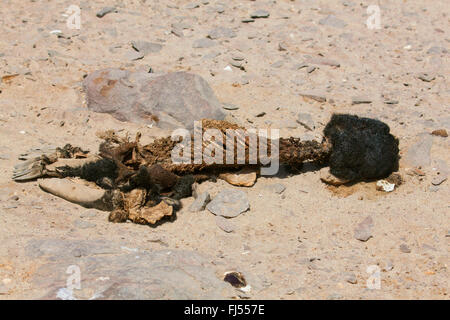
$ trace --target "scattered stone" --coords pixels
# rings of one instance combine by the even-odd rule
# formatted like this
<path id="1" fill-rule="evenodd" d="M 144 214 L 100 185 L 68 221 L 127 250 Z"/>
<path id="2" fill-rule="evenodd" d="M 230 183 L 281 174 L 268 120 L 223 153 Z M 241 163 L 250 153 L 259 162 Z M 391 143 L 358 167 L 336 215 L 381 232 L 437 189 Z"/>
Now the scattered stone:
<path id="1" fill-rule="evenodd" d="M 388 99 L 390 100 L 385 100 L 384 103 L 390 105 L 394 105 L 399 103 L 399 101 L 397 100 L 392 100 Z"/>
<path id="2" fill-rule="evenodd" d="M 435 79 L 435 75 L 430 74 L 426 73 L 420 73 L 418 76 L 419 79 L 425 82 L 430 82 Z"/>
<path id="3" fill-rule="evenodd" d="M 368 104 L 372 103 L 372 100 L 367 97 L 363 96 L 356 96 L 352 97 L 352 103 L 353 105 L 360 104 Z"/>
<path id="4" fill-rule="evenodd" d="M 427 52 L 427 54 L 444 54 L 448 53 L 447 49 L 443 47 L 438 46 L 434 46 L 430 48 Z"/>
<path id="5" fill-rule="evenodd" d="M 308 113 L 299 113 L 297 117 L 297 122 L 307 129 L 311 131 L 315 129 L 315 125 L 311 115 Z"/>
<path id="6" fill-rule="evenodd" d="M 235 226 L 228 219 L 221 216 L 215 216 L 215 221 L 217 226 L 221 229 L 227 233 L 230 233 L 236 230 Z"/>
<path id="7" fill-rule="evenodd" d="M 353 273 L 345 273 L 344 276 L 343 275 L 345 281 L 351 284 L 357 284 L 357 278 L 355 274 Z"/>
<path id="8" fill-rule="evenodd" d="M 96 224 L 87 221 L 81 220 L 77 220 L 74 222 L 74 226 L 81 229 L 85 229 L 92 228 L 96 227 Z"/>
<path id="9" fill-rule="evenodd" d="M 99 11 L 96 13 L 96 15 L 98 18 L 102 18 L 106 15 L 108 14 L 116 11 L 116 8 L 114 7 L 105 7 L 103 8 Z"/>
<path id="10" fill-rule="evenodd" d="M 307 67 L 306 71 L 308 72 L 306 73 L 311 73 L 316 70 L 316 67 L 314 66 L 309 66 L 310 67 Z"/>
<path id="11" fill-rule="evenodd" d="M 244 61 L 241 61 L 231 60 L 230 63 L 233 67 L 243 70 L 245 70 Z"/>
<path id="12" fill-rule="evenodd" d="M 418 141 L 408 148 L 407 153 L 405 157 L 405 162 L 412 167 L 425 167 L 430 165 L 431 159 L 431 154 L 430 154 L 433 141 L 432 136 L 427 133 L 423 133 L 418 135 Z"/>
<path id="13" fill-rule="evenodd" d="M 411 251 L 411 249 L 405 244 L 401 244 L 400 247 L 399 246 L 401 252 L 406 253 L 410 253 Z"/>
<path id="14" fill-rule="evenodd" d="M 398 173 L 395 172 L 385 179 L 385 180 L 390 183 L 395 184 L 395 186 L 399 186 L 403 184 L 404 180 L 402 176 Z"/>
<path id="15" fill-rule="evenodd" d="M 395 184 L 389 182 L 385 180 L 378 180 L 376 184 L 376 190 L 381 191 L 388 192 L 392 192 L 395 188 Z"/>
<path id="16" fill-rule="evenodd" d="M 393 270 L 394 267 L 392 261 L 388 261 L 386 264 L 385 269 L 384 267 L 384 271 L 389 271 Z"/>
<path id="17" fill-rule="evenodd" d="M 432 179 L 432 182 L 431 180 L 432 185 L 437 186 L 441 184 L 447 180 L 448 176 L 444 174 L 440 174 L 436 176 Z"/>
<path id="18" fill-rule="evenodd" d="M 254 19 L 246 18 L 245 18 L 240 21 L 243 23 L 250 23 L 256 21 Z"/>
<path id="19" fill-rule="evenodd" d="M 314 100 L 318 102 L 326 102 L 326 96 L 319 93 L 309 92 L 304 92 L 299 94 L 302 96 L 313 100 Z"/>
<path id="20" fill-rule="evenodd" d="M 358 224 L 354 231 L 354 236 L 357 240 L 365 242 L 369 240 L 372 236 L 373 221 L 371 217 L 367 216 L 362 222 Z"/>
<path id="21" fill-rule="evenodd" d="M 261 18 L 267 18 L 271 15 L 270 14 L 268 11 L 264 10 L 259 10 L 255 11 L 249 16 L 254 19 Z"/>
<path id="22" fill-rule="evenodd" d="M 192 212 L 196 212 L 203 211 L 206 207 L 206 206 L 211 200 L 209 192 L 205 191 L 197 196 L 195 200 L 188 209 Z"/>
<path id="23" fill-rule="evenodd" d="M 224 180 L 231 184 L 231 185 L 240 186 L 250 187 L 254 185 L 256 181 L 257 176 L 255 171 L 250 169 L 245 169 L 245 168 L 235 173 L 223 173 L 219 175 L 219 178 Z"/>
<path id="24" fill-rule="evenodd" d="M 19 197 L 17 195 L 13 195 L 13 196 L 8 199 L 8 200 L 17 201 L 19 200 Z"/>
<path id="25" fill-rule="evenodd" d="M 161 44 L 153 43 L 145 41 L 132 41 L 131 44 L 133 48 L 134 49 L 139 52 L 144 54 L 145 55 L 152 53 L 156 53 L 160 52 L 163 47 Z"/>
<path id="26" fill-rule="evenodd" d="M 432 135 L 443 137 L 448 137 L 448 134 L 446 130 L 444 129 L 439 129 L 432 131 Z"/>
<path id="27" fill-rule="evenodd" d="M 134 61 L 139 60 L 144 58 L 144 53 L 135 51 L 134 50 L 126 53 L 125 58 L 127 60 Z"/>
<path id="28" fill-rule="evenodd" d="M 280 183 L 275 183 L 277 184 L 272 184 L 264 187 L 264 189 L 266 189 L 272 192 L 279 194 L 283 193 L 285 191 L 286 187 L 285 185 Z"/>
<path id="29" fill-rule="evenodd" d="M 232 55 L 232 59 L 236 61 L 241 61 L 245 60 L 245 57 L 242 55 L 238 53 Z"/>
<path id="30" fill-rule="evenodd" d="M 278 50 L 281 51 L 287 51 L 287 47 L 285 43 L 280 42 L 278 46 Z"/>
<path id="31" fill-rule="evenodd" d="M 193 9 L 198 8 L 200 7 L 198 3 L 192 2 L 194 3 L 190 3 L 188 4 L 183 8 L 188 9 Z"/>
<path id="32" fill-rule="evenodd" d="M 320 170 L 320 177 L 321 181 L 327 184 L 335 186 L 339 186 L 345 184 L 349 182 L 349 180 L 342 179 L 335 176 L 330 172 L 329 167 L 325 167 Z"/>
<path id="33" fill-rule="evenodd" d="M 162 128 L 173 129 L 183 127 L 191 130 L 195 121 L 205 118 L 223 120 L 225 116 L 220 103 L 208 83 L 200 76 L 184 72 L 176 72 L 165 74 L 157 74 L 140 71 L 133 72 L 119 69 L 106 69 L 97 71 L 86 77 L 83 83 L 87 101 L 88 109 L 97 112 L 110 114 L 120 121 L 128 121 L 136 123 L 157 125 Z"/>
<path id="34" fill-rule="evenodd" d="M 212 47 L 216 45 L 216 42 L 208 38 L 203 38 L 201 39 L 195 40 L 193 43 L 193 48 L 208 48 Z"/>
<path id="35" fill-rule="evenodd" d="M 282 64 L 285 63 L 281 60 L 280 60 L 278 61 L 277 61 L 271 65 L 271 67 L 275 68 L 279 68 L 284 65 Z"/>
<path id="36" fill-rule="evenodd" d="M 294 65 L 293 69 L 296 70 L 298 70 L 308 67 L 308 64 L 306 63 L 302 63 Z"/>
<path id="37" fill-rule="evenodd" d="M 239 107 L 233 104 L 229 103 L 223 103 L 222 106 L 225 110 L 238 110 L 239 108 Z"/>
<path id="38" fill-rule="evenodd" d="M 235 271 L 228 271 L 230 272 L 225 272 L 224 277 L 224 281 L 230 283 L 233 287 L 238 288 L 242 288 L 247 286 L 247 283 L 242 273 Z"/>
<path id="39" fill-rule="evenodd" d="M 235 217 L 246 211 L 250 208 L 246 193 L 241 190 L 227 189 L 222 191 L 208 204 L 206 208 L 213 214 L 229 218 Z"/>
<path id="40" fill-rule="evenodd" d="M 307 57 L 306 63 L 310 64 L 323 65 L 335 67 L 340 67 L 340 63 L 334 60 L 321 57 L 309 57 L 308 59 Z"/>
<path id="41" fill-rule="evenodd" d="M 178 37 L 182 38 L 184 37 L 184 33 L 183 29 L 173 28 L 171 29 L 171 33 Z"/>
<path id="42" fill-rule="evenodd" d="M 333 15 L 328 15 L 328 16 L 320 20 L 319 19 L 319 24 L 333 27 L 338 28 L 343 28 L 347 26 L 347 23 Z"/>
<path id="43" fill-rule="evenodd" d="M 255 117 L 262 117 L 267 114 L 265 113 L 267 112 L 262 111 L 264 112 L 260 112 L 255 115 Z"/>
<path id="44" fill-rule="evenodd" d="M 10 159 L 10 155 L 6 154 L 0 154 L 0 160 L 9 160 Z"/>
<path id="45" fill-rule="evenodd" d="M 9 292 L 9 290 L 7 286 L 2 283 L 0 283 L 0 295 L 7 295 Z"/>
<path id="46" fill-rule="evenodd" d="M 232 29 L 223 27 L 218 27 L 214 29 L 209 31 L 207 37 L 213 40 L 217 39 L 226 38 L 235 38 L 236 36 L 236 34 Z"/>
<path id="47" fill-rule="evenodd" d="M 95 210 L 89 210 L 87 211 L 86 211 L 81 214 L 80 213 L 80 218 L 89 218 L 96 217 L 97 214 Z"/>

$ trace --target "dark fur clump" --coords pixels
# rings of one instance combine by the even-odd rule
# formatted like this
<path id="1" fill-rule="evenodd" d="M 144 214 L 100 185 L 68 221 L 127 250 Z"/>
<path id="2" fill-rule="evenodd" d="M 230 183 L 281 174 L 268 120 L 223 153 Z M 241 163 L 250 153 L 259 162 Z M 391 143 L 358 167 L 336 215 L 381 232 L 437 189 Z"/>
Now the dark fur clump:
<path id="1" fill-rule="evenodd" d="M 117 167 L 114 161 L 110 159 L 101 159 L 94 162 L 88 163 L 80 167 L 75 168 L 71 168 L 67 166 L 62 168 L 60 171 L 62 172 L 62 176 L 66 177 L 69 176 L 77 176 L 88 181 L 96 182 L 104 177 L 109 178 L 113 180 L 117 178 Z"/>
<path id="2" fill-rule="evenodd" d="M 324 130 L 325 137 L 331 142 L 332 146 L 329 162 L 330 172 L 337 177 L 353 181 L 358 180 L 375 179 L 384 178 L 393 172 L 398 170 L 399 151 L 398 146 L 398 139 L 391 135 L 389 126 L 381 121 L 368 118 L 360 118 L 354 115 L 340 114 L 334 114 Z"/>

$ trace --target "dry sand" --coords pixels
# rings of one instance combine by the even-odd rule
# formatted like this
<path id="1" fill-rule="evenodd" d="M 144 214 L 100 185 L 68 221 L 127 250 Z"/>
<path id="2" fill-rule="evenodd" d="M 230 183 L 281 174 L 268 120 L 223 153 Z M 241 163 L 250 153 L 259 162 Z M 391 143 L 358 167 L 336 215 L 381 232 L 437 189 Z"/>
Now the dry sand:
<path id="1" fill-rule="evenodd" d="M 103 241 L 120 251 L 152 252 L 185 250 L 201 254 L 218 280 L 226 269 L 242 271 L 253 288 L 250 293 L 219 293 L 219 297 L 230 298 L 234 295 L 255 299 L 448 299 L 449 281 L 449 181 L 440 181 L 449 171 L 449 139 L 429 134 L 436 129 L 450 129 L 449 53 L 449 7 L 447 1 L 337 1 L 196 1 L 198 7 L 184 1 L 31 1 L 3 0 L 0 9 L 0 120 L 0 299 L 56 298 L 53 289 L 36 280 L 52 258 L 35 255 L 27 249 L 41 239 Z M 208 81 L 221 102 L 235 104 L 240 109 L 226 112 L 240 124 L 257 128 L 279 128 L 281 135 L 321 139 L 321 131 L 333 112 L 344 112 L 377 118 L 387 123 L 400 141 L 402 176 L 406 182 L 391 193 L 376 192 L 374 182 L 332 189 L 320 181 L 318 171 L 306 169 L 296 175 L 259 178 L 253 187 L 240 189 L 248 195 L 250 210 L 231 220 L 235 231 L 227 234 L 216 225 L 215 216 L 208 211 L 192 213 L 188 209 L 194 198 L 182 199 L 184 207 L 178 214 L 176 221 L 153 228 L 130 223 L 120 224 L 109 223 L 105 212 L 85 209 L 41 191 L 35 182 L 17 184 L 11 180 L 12 169 L 20 154 L 32 148 L 70 143 L 96 151 L 99 141 L 95 134 L 98 130 L 111 129 L 142 133 L 148 141 L 168 133 L 163 130 L 118 121 L 105 114 L 96 114 L 87 110 L 80 82 L 86 74 L 105 67 L 120 67 L 130 69 L 151 68 L 157 72 L 187 71 L 201 75 Z M 136 60 L 130 42 L 144 40 L 162 45 L 162 49 Z M 81 6 L 81 30 L 68 29 L 63 15 L 71 4 Z M 367 29 L 367 5 L 380 5 L 381 29 Z M 355 228 L 369 215 L 372 220 L 371 238 L 365 242 L 355 239 Z M 225 29 L 223 38 L 212 40 L 208 48 L 196 48 L 194 43 L 218 27 Z M 203 183 L 200 187 L 214 195 L 225 188 L 237 188 L 220 181 Z M 298 112 L 312 115 L 315 129 L 311 132 L 296 122 Z M 366 270 L 379 267 L 380 289 L 370 289 L 366 283 L 371 275 Z M 244 23 L 257 8 L 268 11 L 271 16 Z M 105 6 L 116 6 L 116 11 L 99 18 L 95 14 Z M 233 57 L 242 57 L 245 71 L 232 66 L 227 70 Z M 279 195 L 266 186 L 281 182 L 287 189 Z M 48 278 L 66 279 L 66 267 L 49 274 Z M 327 101 L 321 102 L 302 96 L 311 93 L 325 97 Z M 82 288 L 94 287 L 82 276 L 87 271 L 81 267 Z M 60 266 L 78 264 L 73 256 Z M 192 290 L 186 298 L 200 297 L 199 292 Z M 351 104 L 357 98 L 371 103 Z M 422 72 L 432 78 L 419 79 Z M 338 62 L 340 66 L 329 66 L 330 62 Z M 105 271 L 104 277 L 113 277 Z"/>

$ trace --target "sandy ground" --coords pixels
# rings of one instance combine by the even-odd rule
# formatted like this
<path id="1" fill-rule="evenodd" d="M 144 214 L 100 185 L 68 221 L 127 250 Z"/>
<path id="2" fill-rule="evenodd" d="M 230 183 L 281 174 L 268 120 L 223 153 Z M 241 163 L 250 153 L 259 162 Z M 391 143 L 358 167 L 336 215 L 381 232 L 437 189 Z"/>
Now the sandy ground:
<path id="1" fill-rule="evenodd" d="M 240 297 L 255 299 L 449 299 L 449 181 L 439 181 L 449 170 L 449 139 L 429 134 L 436 129 L 450 129 L 449 54 L 449 7 L 447 1 L 336 1 L 197 1 L 198 6 L 182 1 L 32 1 L 2 0 L 0 10 L 0 123 L 0 299 L 41 298 L 49 292 L 34 281 L 45 261 L 27 254 L 25 248 L 38 239 L 103 240 L 115 246 L 152 252 L 160 250 L 190 250 L 206 256 L 218 278 L 225 270 L 239 270 L 255 281 L 254 290 Z M 318 171 L 307 169 L 294 175 L 259 178 L 253 187 L 245 188 L 251 209 L 231 221 L 237 230 L 227 233 L 219 229 L 211 212 L 192 213 L 187 209 L 194 198 L 183 199 L 184 208 L 178 213 L 176 221 L 154 228 L 130 223 L 120 224 L 108 223 L 106 212 L 85 209 L 41 191 L 35 182 L 18 184 L 11 181 L 12 168 L 20 154 L 32 148 L 70 143 L 96 151 L 99 141 L 95 134 L 98 130 L 111 129 L 142 133 L 149 140 L 167 133 L 160 129 L 120 122 L 105 114 L 96 114 L 87 110 L 81 86 L 83 76 L 103 67 L 142 68 L 163 72 L 184 70 L 198 74 L 207 80 L 221 102 L 235 104 L 240 109 L 226 112 L 238 122 L 248 127 L 280 129 L 281 135 L 320 139 L 322 129 L 333 112 L 345 112 L 382 119 L 399 139 L 402 158 L 400 172 L 406 182 L 392 193 L 376 192 L 374 182 L 332 189 L 320 181 Z M 141 60 L 132 60 L 131 40 L 144 40 L 164 45 L 160 52 L 147 54 Z M 212 47 L 194 48 L 193 44 L 217 27 L 230 28 L 236 35 L 213 40 Z M 81 29 L 69 30 L 63 15 L 71 4 L 81 7 Z M 368 215 L 373 221 L 372 238 L 365 242 L 355 239 L 354 230 Z M 380 6 L 381 29 L 369 29 L 366 25 L 368 5 Z M 311 114 L 316 128 L 311 132 L 296 122 L 298 112 Z M 199 186 L 213 195 L 225 188 L 235 188 L 220 180 Z M 367 285 L 370 267 L 380 271 L 380 288 L 371 290 Z M 242 21 L 258 8 L 268 11 L 271 16 L 246 23 Z M 231 72 L 225 69 L 236 55 L 242 55 L 245 71 L 231 66 Z M 287 189 L 280 195 L 267 190 L 267 185 L 282 183 Z M 99 18 L 95 14 L 105 6 L 116 6 L 116 11 Z M 325 103 L 301 96 L 310 92 L 327 98 Z M 312 64 L 316 69 L 300 66 L 311 57 L 323 59 Z M 372 103 L 352 104 L 352 98 L 361 96 Z M 322 64 L 324 59 L 338 61 L 339 67 Z M 419 79 L 421 72 L 432 76 L 429 82 Z M 182 28 L 184 36 L 175 35 Z"/>

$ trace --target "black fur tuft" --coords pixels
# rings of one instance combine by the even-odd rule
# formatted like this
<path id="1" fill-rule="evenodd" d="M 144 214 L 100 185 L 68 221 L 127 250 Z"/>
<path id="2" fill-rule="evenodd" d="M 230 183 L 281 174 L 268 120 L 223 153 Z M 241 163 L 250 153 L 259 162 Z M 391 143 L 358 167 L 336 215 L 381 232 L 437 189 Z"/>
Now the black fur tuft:
<path id="1" fill-rule="evenodd" d="M 334 114 L 324 130 L 324 135 L 332 145 L 332 149 L 329 160 L 330 172 L 337 177 L 353 181 L 357 180 L 385 178 L 393 172 L 398 170 L 399 151 L 398 146 L 398 139 L 391 135 L 389 126 L 381 121 L 368 118 L 360 118 L 354 115 L 342 114 Z"/>

